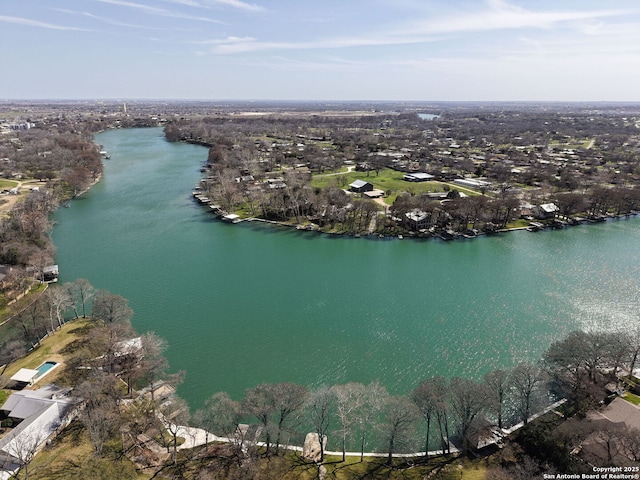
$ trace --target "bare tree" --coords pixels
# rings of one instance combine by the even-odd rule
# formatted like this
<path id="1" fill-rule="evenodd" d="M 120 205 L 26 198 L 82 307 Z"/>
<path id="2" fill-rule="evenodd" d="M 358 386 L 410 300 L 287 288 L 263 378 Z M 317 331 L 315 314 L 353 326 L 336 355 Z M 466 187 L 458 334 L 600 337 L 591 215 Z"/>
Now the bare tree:
<path id="1" fill-rule="evenodd" d="M 335 396 L 329 387 L 323 386 L 311 392 L 307 402 L 307 407 L 310 420 L 318 436 L 320 451 L 319 463 L 324 462 L 324 447 L 329 429 L 331 419 L 330 415 Z"/>
<path id="2" fill-rule="evenodd" d="M 118 379 L 114 376 L 94 369 L 89 379 L 85 381 L 75 389 L 75 393 L 82 402 L 84 407 L 81 411 L 79 417 L 88 432 L 96 454 L 100 455 L 106 442 L 117 434 L 120 424 L 120 411 L 119 404 L 121 397 Z"/>
<path id="3" fill-rule="evenodd" d="M 496 415 L 498 428 L 503 428 L 503 414 L 505 403 L 510 387 L 508 380 L 510 375 L 504 370 L 498 369 L 487 373 L 483 378 L 485 384 L 487 385 L 489 394 L 489 410 Z"/>
<path id="4" fill-rule="evenodd" d="M 174 465 L 177 464 L 177 457 L 178 443 L 180 435 L 183 431 L 183 427 L 189 424 L 191 417 L 188 405 L 184 400 L 178 397 L 174 396 L 170 402 L 166 402 L 160 405 L 160 414 L 163 420 L 163 425 L 166 431 L 171 437 L 170 443 L 167 443 L 167 452 L 171 446 L 172 452 L 172 461 Z M 161 431 L 161 436 L 165 433 Z"/>
<path id="5" fill-rule="evenodd" d="M 296 384 L 286 382 L 272 385 L 274 394 L 275 406 L 275 421 L 277 429 L 276 444 L 276 455 L 278 452 L 283 432 L 291 428 L 298 417 L 302 408 L 305 404 L 308 396 L 308 392 L 306 388 Z"/>
<path id="6" fill-rule="evenodd" d="M 126 364 L 122 366 L 123 370 L 121 377 L 125 378 L 128 388 L 128 395 L 132 394 L 134 383 L 138 382 L 145 383 L 152 386 L 152 393 L 154 383 L 165 375 L 168 368 L 168 363 L 164 354 L 167 347 L 167 342 L 153 332 L 148 332 L 140 337 L 140 349 L 136 351 L 135 347 L 129 350 L 126 355 L 119 355 Z"/>
<path id="7" fill-rule="evenodd" d="M 575 412 L 583 411 L 592 404 L 600 399 L 601 395 L 594 387 L 594 381 L 598 360 L 604 352 L 599 353 L 594 351 L 595 343 L 591 341 L 588 334 L 582 331 L 575 331 L 570 333 L 563 339 L 552 343 L 543 356 L 544 365 L 547 372 L 555 382 L 555 386 L 560 388 L 562 394 L 567 396 Z"/>
<path id="8" fill-rule="evenodd" d="M 530 416 L 532 407 L 536 398 L 536 394 L 544 379 L 542 370 L 538 367 L 530 363 L 525 362 L 517 365 L 512 371 L 509 380 L 510 385 L 513 387 L 515 398 L 516 409 L 522 421 L 527 424 Z"/>
<path id="9" fill-rule="evenodd" d="M 130 321 L 133 315 L 133 310 L 130 308 L 126 299 L 119 295 L 113 294 L 105 290 L 99 290 L 95 293 L 92 311 L 92 317 L 97 320 L 103 320 L 105 324 L 116 323 L 126 323 Z"/>
<path id="10" fill-rule="evenodd" d="M 47 434 L 44 432 L 39 432 L 35 431 L 28 435 L 23 434 L 19 434 L 19 430 L 14 430 L 8 434 L 11 441 L 6 444 L 5 451 L 5 455 L 8 454 L 16 460 L 19 466 L 18 471 L 15 472 L 11 478 L 20 478 L 20 474 L 23 474 L 23 479 L 28 480 L 29 476 L 29 466 L 42 444 L 46 440 Z"/>
<path id="11" fill-rule="evenodd" d="M 256 417 L 261 424 L 266 437 L 266 455 L 268 455 L 270 450 L 272 423 L 272 416 L 277 408 L 273 389 L 270 384 L 262 384 L 245 391 L 245 395 L 242 403 L 242 407 L 247 413 Z"/>
<path id="12" fill-rule="evenodd" d="M 449 432 L 449 409 L 448 398 L 449 386 L 447 380 L 441 376 L 434 376 L 425 381 L 423 387 L 421 394 L 427 395 L 429 403 L 433 404 L 432 419 L 435 414 L 435 421 L 438 429 L 439 437 L 439 441 L 443 453 L 450 453 Z M 423 404 L 420 409 L 427 407 Z"/>
<path id="13" fill-rule="evenodd" d="M 222 437 L 226 437 L 232 440 L 237 437 L 237 434 L 240 423 L 241 407 L 240 403 L 235 401 L 225 392 L 218 392 L 207 400 L 204 408 L 195 412 L 194 417 L 195 423 L 207 431 Z"/>
<path id="14" fill-rule="evenodd" d="M 64 314 L 73 304 L 73 299 L 66 287 L 49 287 L 44 294 L 49 307 L 49 317 L 51 324 L 51 332 L 54 333 L 56 329 L 62 326 L 64 322 Z"/>
<path id="15" fill-rule="evenodd" d="M 24 340 L 34 346 L 39 344 L 41 338 L 45 336 L 47 332 L 48 316 L 48 308 L 46 299 L 43 295 L 39 295 L 33 302 L 17 315 L 14 317 L 16 322 L 20 325 Z"/>
<path id="16" fill-rule="evenodd" d="M 483 414 L 488 405 L 488 394 L 486 386 L 472 380 L 455 377 L 451 379 L 449 390 L 450 396 L 450 405 L 457 418 L 458 433 L 462 444 L 462 451 L 465 455 L 479 433 L 482 426 Z"/>
<path id="17" fill-rule="evenodd" d="M 368 439 L 368 435 L 377 421 L 380 415 L 387 404 L 387 400 L 389 395 L 386 389 L 378 382 L 373 382 L 366 385 L 363 391 L 363 397 L 362 406 L 356 412 L 356 421 L 360 435 L 360 461 L 362 462 L 364 458 L 364 450 Z"/>
<path id="18" fill-rule="evenodd" d="M 82 310 L 82 318 L 86 318 L 87 314 L 86 310 L 87 304 L 93 297 L 95 293 L 95 289 L 90 283 L 87 279 L 79 278 L 70 284 L 70 288 L 76 299 L 76 302 L 79 302 Z M 77 318 L 77 312 L 76 315 Z"/>
<path id="19" fill-rule="evenodd" d="M 363 384 L 354 382 L 341 385 L 335 385 L 331 388 L 335 397 L 335 403 L 336 413 L 340 426 L 339 432 L 341 436 L 342 450 L 342 461 L 346 461 L 346 440 L 348 436 L 352 431 L 357 421 L 357 412 L 363 408 L 365 400 L 365 396 L 364 392 L 366 387 Z"/>
<path id="20" fill-rule="evenodd" d="M 628 357 L 628 367 L 627 367 L 629 375 L 633 375 L 640 352 L 640 328 L 636 328 L 636 329 L 627 336 L 626 336 L 628 343 Z"/>
<path id="21" fill-rule="evenodd" d="M 0 345 L 0 365 L 3 365 L 1 376 L 5 372 L 7 367 L 14 361 L 26 354 L 28 350 L 28 345 L 22 338 L 14 338 L 6 341 Z M 5 386 L 0 386 L 1 389 Z"/>
<path id="22" fill-rule="evenodd" d="M 388 455 L 386 464 L 391 465 L 393 460 L 393 455 L 398 449 L 402 448 L 414 429 L 417 421 L 420 417 L 420 413 L 414 402 L 404 396 L 389 396 L 384 411 L 383 422 L 381 426 L 383 436 L 385 440 Z"/>
<path id="23" fill-rule="evenodd" d="M 436 410 L 438 407 L 438 398 L 434 391 L 433 386 L 429 381 L 422 381 L 411 393 L 411 398 L 421 414 L 426 426 L 425 443 L 425 457 L 428 457 L 430 439 L 431 423 L 435 415 Z"/>

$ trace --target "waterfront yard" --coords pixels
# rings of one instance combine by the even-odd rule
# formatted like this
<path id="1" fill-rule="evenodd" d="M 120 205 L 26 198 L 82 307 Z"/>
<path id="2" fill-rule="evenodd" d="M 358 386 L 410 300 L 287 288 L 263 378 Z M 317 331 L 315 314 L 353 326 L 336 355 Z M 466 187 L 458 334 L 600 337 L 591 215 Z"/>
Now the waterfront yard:
<path id="1" fill-rule="evenodd" d="M 468 195 L 479 195 L 476 191 L 457 185 L 445 183 L 438 181 L 414 182 L 410 182 L 403 179 L 405 172 L 397 171 L 389 168 L 385 168 L 378 171 L 372 170 L 368 172 L 360 171 L 352 171 L 315 175 L 311 182 L 311 187 L 324 189 L 332 186 L 337 188 L 348 189 L 350 184 L 356 180 L 362 180 L 371 183 L 375 189 L 383 190 L 385 193 L 384 202 L 388 205 L 392 205 L 396 198 L 402 194 L 420 195 L 428 193 L 443 192 L 453 189 L 463 192 Z"/>
<path id="2" fill-rule="evenodd" d="M 46 361 L 64 362 L 65 358 L 63 351 L 71 342 L 83 338 L 86 334 L 87 329 L 91 324 L 89 319 L 78 319 L 67 323 L 55 332 L 44 339 L 39 346 L 34 349 L 26 356 L 8 365 L 4 373 L 7 377 L 11 377 L 21 368 L 26 368 L 33 369 L 40 365 Z M 52 382 L 63 369 L 59 368 L 47 376 L 47 382 Z"/>

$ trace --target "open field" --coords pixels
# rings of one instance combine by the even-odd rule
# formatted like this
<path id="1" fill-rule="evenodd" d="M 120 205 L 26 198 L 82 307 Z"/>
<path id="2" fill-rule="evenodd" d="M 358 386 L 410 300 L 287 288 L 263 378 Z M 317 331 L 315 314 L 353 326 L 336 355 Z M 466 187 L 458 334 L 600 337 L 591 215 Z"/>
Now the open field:
<path id="1" fill-rule="evenodd" d="M 18 188 L 19 194 L 17 195 L 6 194 L 0 196 L 0 216 L 6 216 L 13 208 L 17 202 L 21 201 L 31 188 L 36 187 L 45 187 L 45 182 L 34 179 L 31 179 L 23 181 L 19 181 L 4 179 L 0 179 L 0 190 Z"/>

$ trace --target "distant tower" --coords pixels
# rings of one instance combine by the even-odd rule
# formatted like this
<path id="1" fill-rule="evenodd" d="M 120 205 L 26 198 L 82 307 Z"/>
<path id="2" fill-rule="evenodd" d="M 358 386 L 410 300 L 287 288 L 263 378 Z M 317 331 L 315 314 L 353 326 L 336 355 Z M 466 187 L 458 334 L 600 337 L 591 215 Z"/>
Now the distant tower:
<path id="1" fill-rule="evenodd" d="M 123 104 L 123 113 L 126 114 L 127 112 L 127 105 L 125 101 Z"/>

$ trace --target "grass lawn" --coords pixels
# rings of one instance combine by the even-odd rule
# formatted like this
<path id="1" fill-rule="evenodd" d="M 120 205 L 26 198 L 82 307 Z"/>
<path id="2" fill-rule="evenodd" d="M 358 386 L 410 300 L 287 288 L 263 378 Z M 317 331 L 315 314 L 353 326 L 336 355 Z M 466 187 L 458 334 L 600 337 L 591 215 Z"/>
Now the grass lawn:
<path id="1" fill-rule="evenodd" d="M 75 479 L 112 479 L 116 478 L 123 479 L 141 480 L 151 478 L 147 475 L 141 475 L 136 472 L 134 464 L 125 458 L 119 458 L 117 451 L 121 445 L 109 444 L 105 445 L 103 457 L 96 457 L 87 432 L 76 420 L 44 449 L 37 455 L 30 465 L 29 470 L 29 478 L 34 480 Z"/>
<path id="2" fill-rule="evenodd" d="M 35 349 L 26 356 L 9 365 L 4 375 L 11 377 L 21 368 L 25 368 L 34 369 L 44 362 L 49 360 L 59 362 L 64 362 L 64 356 L 59 352 L 65 348 L 68 344 L 77 339 L 82 338 L 82 331 L 84 327 L 90 324 L 90 320 L 86 319 L 79 319 L 68 322 L 54 334 L 44 339 L 41 345 Z M 63 370 L 59 366 L 47 376 L 47 383 L 53 381 L 58 374 Z"/>
<path id="3" fill-rule="evenodd" d="M 507 228 L 525 228 L 529 226 L 530 222 L 526 220 L 522 219 L 519 219 L 514 221 L 507 224 Z"/>
<path id="4" fill-rule="evenodd" d="M 16 187 L 20 183 L 17 181 L 10 180 L 4 179 L 0 179 L 0 190 L 9 189 Z"/>
<path id="5" fill-rule="evenodd" d="M 365 172 L 352 172 L 336 174 L 328 174 L 316 175 L 312 178 L 311 185 L 314 187 L 325 188 L 329 186 L 334 186 L 340 188 L 348 188 L 349 184 L 356 180 L 362 180 L 373 184 L 374 188 L 386 191 L 389 190 L 394 193 L 409 192 L 417 194 L 429 192 L 439 192 L 444 191 L 444 184 L 436 181 L 428 182 L 408 182 L 403 179 L 405 173 L 389 169 L 381 169 L 377 175 L 375 171 Z"/>
<path id="6" fill-rule="evenodd" d="M 427 477 L 436 467 L 440 471 L 431 478 L 441 480 L 485 480 L 486 474 L 485 460 L 448 459 L 430 459 L 427 464 L 422 464 L 422 459 L 415 459 L 409 462 L 404 459 L 395 459 L 391 469 L 386 464 L 386 458 L 380 457 L 366 457 L 362 463 L 358 457 L 348 457 L 344 463 L 340 456 L 326 456 L 324 465 L 327 470 L 327 478 L 338 480 L 348 480 L 356 478 L 377 478 L 411 480 L 421 480 Z M 312 480 L 317 478 L 317 469 L 314 465 L 303 463 L 293 454 L 286 457 L 289 464 L 294 466 L 288 470 L 290 474 L 283 476 L 282 480 Z"/>
<path id="7" fill-rule="evenodd" d="M 16 302 L 6 307 L 0 308 L 0 324 L 17 313 L 23 310 L 33 302 L 37 297 L 39 295 L 47 289 L 47 284 L 38 282 L 33 284 L 29 293 Z M 0 338 L 9 338 L 8 334 L 0 326 Z"/>
<path id="8" fill-rule="evenodd" d="M 640 396 L 634 394 L 630 392 L 626 392 L 622 395 L 622 399 L 623 398 L 629 402 L 637 406 L 640 405 Z"/>

